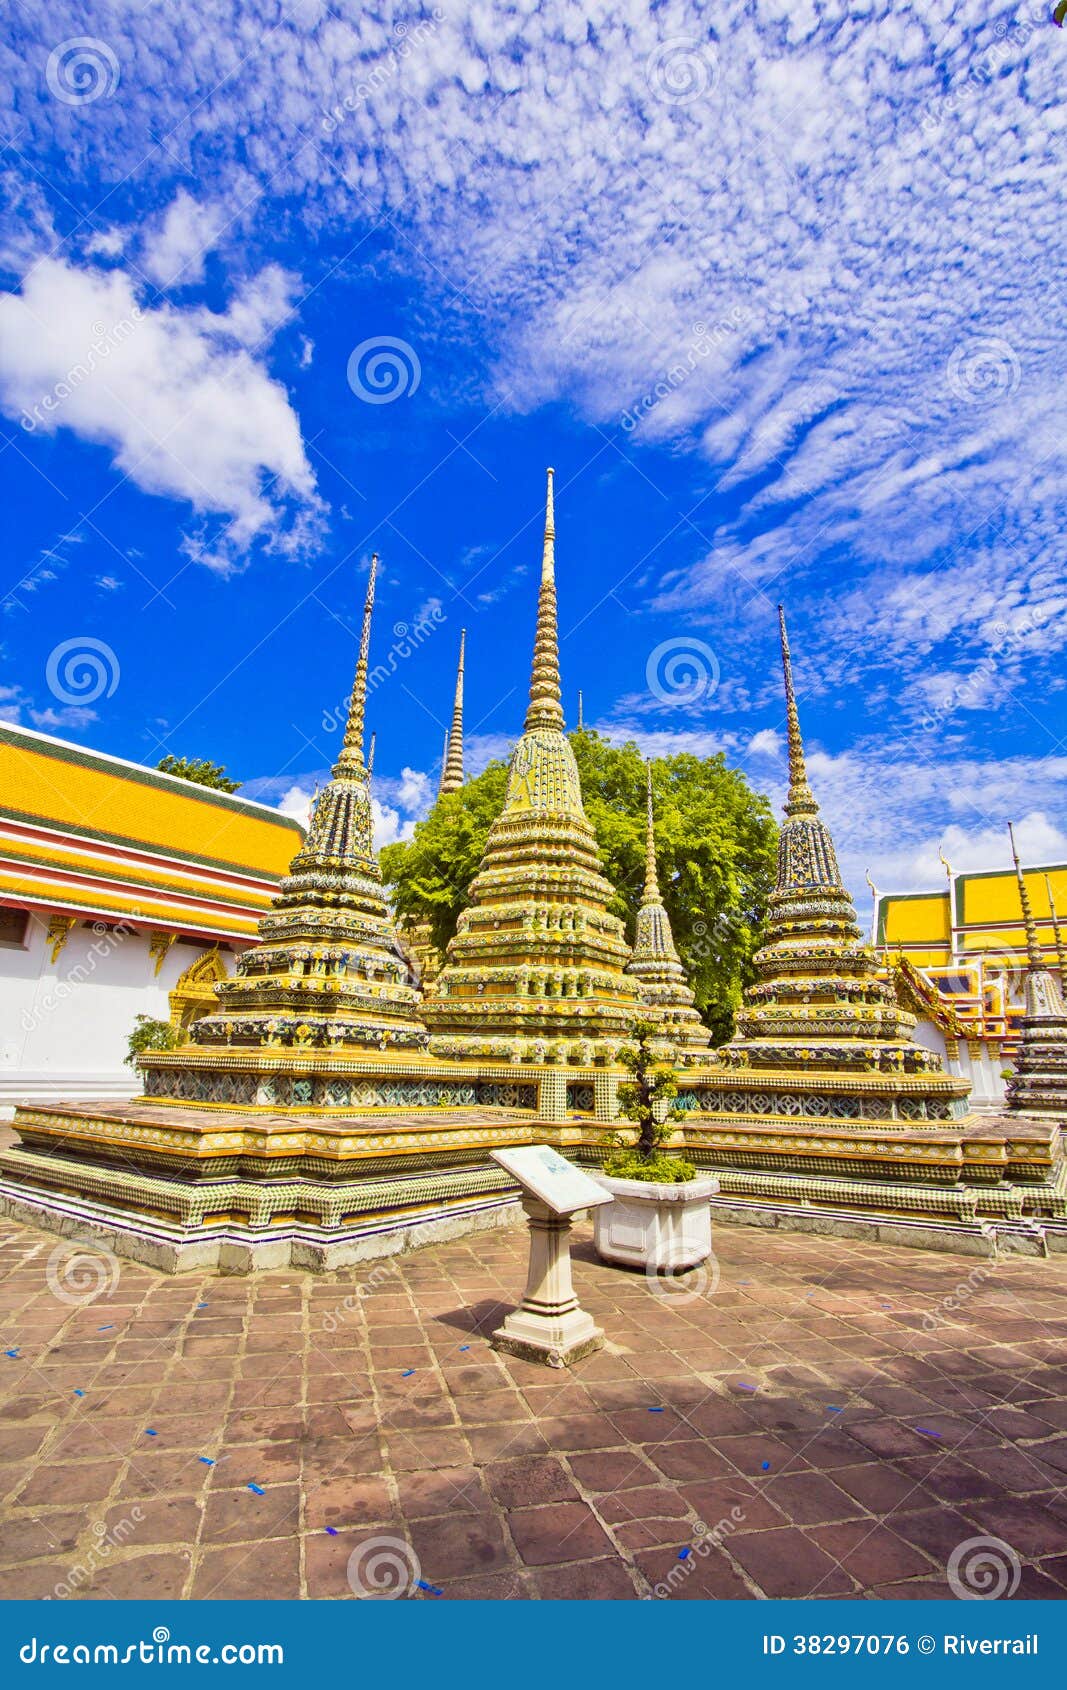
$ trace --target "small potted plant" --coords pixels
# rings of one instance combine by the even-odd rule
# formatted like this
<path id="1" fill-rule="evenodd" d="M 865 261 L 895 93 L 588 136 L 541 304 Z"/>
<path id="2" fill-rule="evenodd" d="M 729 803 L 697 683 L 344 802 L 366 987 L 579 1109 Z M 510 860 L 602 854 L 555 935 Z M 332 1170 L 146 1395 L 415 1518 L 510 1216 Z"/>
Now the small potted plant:
<path id="1" fill-rule="evenodd" d="M 595 1209 L 595 1247 L 602 1260 L 675 1273 L 701 1263 L 712 1253 L 710 1198 L 719 1191 L 718 1179 L 698 1176 L 694 1165 L 664 1150 L 683 1112 L 677 1107 L 678 1081 L 673 1067 L 655 1054 L 656 1027 L 644 1021 L 634 1028 L 634 1043 L 620 1051 L 620 1060 L 634 1077 L 619 1087 L 620 1113 L 636 1127 L 636 1137 L 627 1144 L 619 1133 L 608 1134 L 607 1142 L 615 1147 L 605 1159 L 597 1179 L 616 1200 Z"/>

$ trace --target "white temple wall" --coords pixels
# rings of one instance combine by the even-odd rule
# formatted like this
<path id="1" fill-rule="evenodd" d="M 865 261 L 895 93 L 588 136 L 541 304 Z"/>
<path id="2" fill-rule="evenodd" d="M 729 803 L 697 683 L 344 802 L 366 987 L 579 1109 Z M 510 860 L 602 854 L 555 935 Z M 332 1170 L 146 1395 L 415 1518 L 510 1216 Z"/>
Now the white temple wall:
<path id="1" fill-rule="evenodd" d="M 944 1035 L 938 1025 L 926 1020 L 919 1020 L 915 1030 L 915 1042 L 940 1055 L 946 1072 L 966 1079 L 971 1088 L 970 1106 L 978 1113 L 999 1113 L 1005 1106 L 1005 1083 L 1001 1072 L 1008 1064 L 998 1045 L 992 1046 L 985 1041 L 974 1041 L 975 1055 L 966 1039 L 952 1040 L 952 1055 Z"/>
<path id="2" fill-rule="evenodd" d="M 15 1102 L 129 1097 L 141 1089 L 134 1071 L 125 1065 L 129 1036 L 139 1013 L 165 1021 L 170 1017 L 168 994 L 191 963 L 211 947 L 206 943 L 174 943 L 164 957 L 157 976 L 149 932 L 81 921 L 71 930 L 53 965 L 46 920 L 31 916 L 24 948 L 0 944 L 0 1118 L 10 1118 Z M 225 965 L 232 970 L 234 957 L 223 950 Z"/>

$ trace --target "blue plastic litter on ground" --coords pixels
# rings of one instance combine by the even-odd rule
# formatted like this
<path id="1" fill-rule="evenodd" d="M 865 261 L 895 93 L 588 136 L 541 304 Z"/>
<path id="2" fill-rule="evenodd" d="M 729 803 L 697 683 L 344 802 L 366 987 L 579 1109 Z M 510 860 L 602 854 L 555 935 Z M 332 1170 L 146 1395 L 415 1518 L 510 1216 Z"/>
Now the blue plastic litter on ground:
<path id="1" fill-rule="evenodd" d="M 769 1471 L 771 1466 L 770 1462 L 765 1462 L 761 1463 L 762 1471 Z"/>
<path id="2" fill-rule="evenodd" d="M 464 1345 L 459 1347 L 461 1352 L 468 1352 L 471 1347 L 470 1345 Z"/>
<path id="3" fill-rule="evenodd" d="M 209 1306 L 207 1302 L 203 1302 L 196 1306 L 198 1310 L 206 1308 Z"/>
<path id="4" fill-rule="evenodd" d="M 73 1394 L 78 1397 L 84 1397 L 86 1393 L 81 1389 L 75 1389 Z"/>
<path id="5" fill-rule="evenodd" d="M 326 1534 L 331 1535 L 338 1535 L 337 1529 L 330 1526 L 327 1526 L 325 1529 Z"/>
<path id="6" fill-rule="evenodd" d="M 842 1407 L 837 1405 L 827 1405 L 826 1412 L 836 1414 L 843 1411 Z"/>
<path id="7" fill-rule="evenodd" d="M 757 1385 L 744 1382 L 738 1382 L 736 1389 L 751 1392 L 755 1392 L 759 1389 Z"/>
<path id="8" fill-rule="evenodd" d="M 19 1359 L 19 1353 L 17 1349 L 12 1349 L 5 1352 L 7 1357 L 14 1359 Z"/>
<path id="9" fill-rule="evenodd" d="M 215 1465 L 215 1462 L 213 1458 L 207 1458 L 202 1456 L 197 1459 L 203 1464 L 208 1465 Z"/>
<path id="10" fill-rule="evenodd" d="M 145 1429 L 145 1435 L 149 1436 L 154 1437 L 158 1435 L 156 1429 Z"/>
<path id="11" fill-rule="evenodd" d="M 444 1594 L 443 1590 L 433 1586 L 423 1580 L 416 1580 L 416 1587 L 420 1589 L 436 1596 L 441 1596 Z"/>
<path id="12" fill-rule="evenodd" d="M 409 1377 L 413 1375 L 416 1369 L 411 1368 L 406 1370 L 402 1371 L 401 1376 L 403 1378 Z"/>
<path id="13" fill-rule="evenodd" d="M 688 1558 L 691 1553 L 691 1549 L 687 1547 L 678 1552 L 678 1559 L 681 1560 Z"/>
<path id="14" fill-rule="evenodd" d="M 936 1430 L 920 1427 L 914 1428 L 918 1433 L 935 1438 L 941 1438 L 942 1434 Z"/>
<path id="15" fill-rule="evenodd" d="M 114 1323 L 108 1323 L 110 1324 L 103 1325 L 98 1328 L 99 1331 L 102 1331 L 114 1329 Z"/>
<path id="16" fill-rule="evenodd" d="M 664 1409 L 660 1406 L 650 1406 L 647 1411 L 650 1412 L 657 1413 L 664 1412 Z"/>
<path id="17" fill-rule="evenodd" d="M 254 1493 L 258 1495 L 264 1495 L 265 1493 L 264 1489 L 255 1484 L 256 1483 L 249 1482 L 246 1487 Z"/>

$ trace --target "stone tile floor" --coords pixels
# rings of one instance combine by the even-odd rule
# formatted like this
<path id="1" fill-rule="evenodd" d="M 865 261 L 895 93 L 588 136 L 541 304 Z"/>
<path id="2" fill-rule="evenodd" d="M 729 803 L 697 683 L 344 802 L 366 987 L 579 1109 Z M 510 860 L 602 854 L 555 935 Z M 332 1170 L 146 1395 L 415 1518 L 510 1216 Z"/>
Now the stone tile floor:
<path id="1" fill-rule="evenodd" d="M 522 1289 L 527 1248 L 524 1229 L 490 1233 L 323 1278 L 290 1270 L 250 1278 L 168 1277 L 5 1220 L 0 1223 L 0 1496 L 0 1597 L 337 1598 L 410 1586 L 415 1599 L 949 1597 L 948 1558 L 965 1544 L 959 1578 L 1028 1597 L 1063 1598 L 1067 1582 L 1067 1260 L 1001 1262 L 719 1226 L 716 1266 L 666 1287 L 595 1261 L 588 1227 L 576 1229 L 575 1278 L 582 1302 L 604 1326 L 610 1346 L 564 1375 L 494 1354 L 486 1337 Z M 984 1563 L 974 1538 L 999 1539 Z"/>

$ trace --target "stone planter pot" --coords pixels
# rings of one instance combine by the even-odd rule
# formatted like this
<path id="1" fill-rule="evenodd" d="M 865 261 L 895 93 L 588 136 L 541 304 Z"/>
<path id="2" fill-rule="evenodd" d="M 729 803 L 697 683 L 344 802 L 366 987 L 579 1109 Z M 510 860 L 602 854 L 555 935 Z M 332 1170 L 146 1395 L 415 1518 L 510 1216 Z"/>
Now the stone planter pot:
<path id="1" fill-rule="evenodd" d="M 712 1251 L 710 1198 L 719 1192 L 719 1181 L 713 1177 L 699 1178 L 685 1184 L 660 1184 L 598 1175 L 593 1176 L 616 1200 L 596 1208 L 594 1217 L 596 1253 L 605 1261 L 652 1270 L 683 1271 L 706 1260 Z"/>

